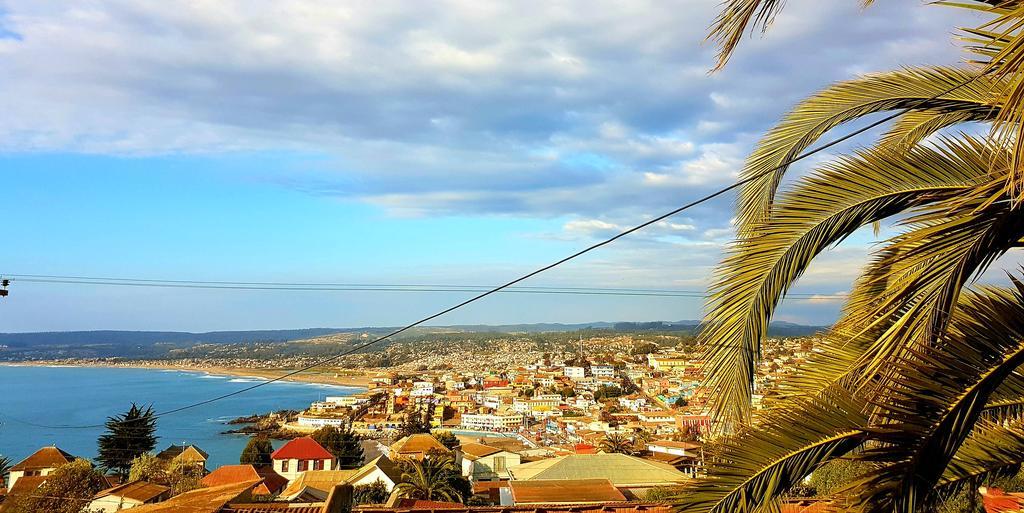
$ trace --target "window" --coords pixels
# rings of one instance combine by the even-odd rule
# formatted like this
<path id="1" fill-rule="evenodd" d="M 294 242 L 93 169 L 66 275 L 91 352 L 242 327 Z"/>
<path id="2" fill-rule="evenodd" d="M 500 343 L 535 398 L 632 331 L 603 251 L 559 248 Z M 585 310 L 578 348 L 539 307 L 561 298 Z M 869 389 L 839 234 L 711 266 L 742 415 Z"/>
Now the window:
<path id="1" fill-rule="evenodd" d="M 297 471 L 299 472 L 303 472 L 307 470 L 307 463 L 309 463 L 305 460 L 299 460 L 298 462 L 298 466 Z"/>
<path id="2" fill-rule="evenodd" d="M 284 472 L 289 472 L 289 460 L 282 460 L 281 463 L 281 471 Z"/>
<path id="3" fill-rule="evenodd" d="M 314 470 L 323 470 L 323 460 L 315 460 L 314 463 Z"/>
<path id="4" fill-rule="evenodd" d="M 503 456 L 496 456 L 493 458 L 494 464 L 494 472 L 506 472 L 506 458 Z"/>

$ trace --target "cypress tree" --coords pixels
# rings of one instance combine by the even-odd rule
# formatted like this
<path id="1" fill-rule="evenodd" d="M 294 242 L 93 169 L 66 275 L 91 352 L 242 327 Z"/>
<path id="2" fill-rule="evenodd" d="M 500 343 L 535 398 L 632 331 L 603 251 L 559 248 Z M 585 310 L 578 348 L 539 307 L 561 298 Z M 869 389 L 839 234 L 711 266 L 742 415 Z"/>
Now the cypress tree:
<path id="1" fill-rule="evenodd" d="M 253 436 L 248 442 L 241 454 L 240 459 L 240 464 L 250 464 L 259 467 L 261 466 L 272 465 L 271 455 L 273 451 L 272 445 L 269 439 L 263 436 Z"/>
<path id="2" fill-rule="evenodd" d="M 133 460 L 137 457 L 153 450 L 156 446 L 157 439 L 155 435 L 156 427 L 156 418 L 151 406 L 143 409 L 133 403 L 126 413 L 111 417 L 106 422 L 106 432 L 98 438 L 98 453 L 97 460 L 102 466 L 123 476 L 127 475 Z"/>
<path id="3" fill-rule="evenodd" d="M 360 467 L 364 460 L 364 453 L 360 443 L 361 437 L 348 426 L 341 428 L 330 426 L 326 426 L 313 433 L 312 438 L 334 455 L 337 460 L 337 468 L 342 469 L 352 469 Z"/>

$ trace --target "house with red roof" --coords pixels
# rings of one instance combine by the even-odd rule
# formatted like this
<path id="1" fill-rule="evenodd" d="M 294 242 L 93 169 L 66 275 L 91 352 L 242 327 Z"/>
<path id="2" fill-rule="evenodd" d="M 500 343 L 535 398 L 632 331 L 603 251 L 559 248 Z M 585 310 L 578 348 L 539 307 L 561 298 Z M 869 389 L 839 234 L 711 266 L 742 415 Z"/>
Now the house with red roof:
<path id="1" fill-rule="evenodd" d="M 24 477 L 32 477 L 47 476 L 58 467 L 75 460 L 75 456 L 68 453 L 55 446 L 48 446 L 38 450 L 28 457 L 13 466 L 9 469 L 8 488 L 13 490 L 18 480 Z"/>
<path id="2" fill-rule="evenodd" d="M 273 470 L 290 481 L 296 478 L 300 474 L 308 470 L 334 470 L 335 459 L 333 455 L 310 437 L 304 437 L 291 440 L 271 454 L 273 462 Z"/>
<path id="3" fill-rule="evenodd" d="M 223 465 L 201 479 L 202 486 L 211 487 L 232 484 L 244 483 L 261 480 L 263 481 L 252 489 L 252 496 L 257 497 L 263 497 L 274 496 L 281 492 L 288 483 L 288 479 L 278 474 L 269 466 L 256 467 L 250 464 L 242 464 L 238 465 Z"/>

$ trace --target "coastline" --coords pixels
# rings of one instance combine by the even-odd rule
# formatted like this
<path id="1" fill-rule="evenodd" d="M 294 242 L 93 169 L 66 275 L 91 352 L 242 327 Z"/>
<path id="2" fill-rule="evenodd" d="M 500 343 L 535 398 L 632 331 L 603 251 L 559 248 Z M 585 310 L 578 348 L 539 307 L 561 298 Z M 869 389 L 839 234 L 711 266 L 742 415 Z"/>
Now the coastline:
<path id="1" fill-rule="evenodd" d="M 55 367 L 131 368 L 161 370 L 171 370 L 189 372 L 198 372 L 210 375 L 245 378 L 273 379 L 293 369 L 273 369 L 194 365 L 179 365 L 137 362 L 129 363 L 110 363 L 90 362 L 72 363 L 57 361 L 33 361 L 31 362 L 2 362 L 0 366 Z M 281 380 L 285 381 L 311 384 L 340 386 L 358 388 L 367 388 L 371 379 L 366 374 L 354 375 L 340 375 L 335 373 L 307 372 L 288 377 Z"/>

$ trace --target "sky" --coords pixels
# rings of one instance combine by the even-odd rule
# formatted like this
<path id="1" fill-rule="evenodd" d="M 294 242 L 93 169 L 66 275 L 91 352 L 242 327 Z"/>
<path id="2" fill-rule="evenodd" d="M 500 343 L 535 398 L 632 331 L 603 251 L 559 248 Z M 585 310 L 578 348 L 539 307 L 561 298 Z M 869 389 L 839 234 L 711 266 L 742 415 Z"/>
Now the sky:
<path id="1" fill-rule="evenodd" d="M 718 0 L 608 1 L 256 1 L 181 2 L 0 0 L 0 273 L 190 280 L 494 285 L 549 263 L 623 229 L 731 183 L 757 138 L 801 98 L 833 82 L 902 66 L 958 64 L 965 56 L 953 40 L 956 27 L 976 22 L 964 10 L 893 0 L 862 9 L 857 1 L 790 0 L 767 35 L 747 38 L 725 70 L 710 74 L 716 48 L 703 41 L 718 8 Z M 0 305 L 0 332 L 94 329 L 215 330 L 401 325 L 465 299 L 466 293 L 418 293 L 196 290 L 16 282 Z M 728 195 L 530 280 L 527 285 L 705 290 L 732 232 L 733 198 Z M 496 295 L 437 320 L 435 324 L 699 319 L 704 305 L 700 298 L 506 295 Z M 794 290 L 828 295 L 846 291 L 876 240 L 865 232 L 820 257 Z M 836 300 L 787 300 L 776 319 L 808 324 L 831 323 L 840 307 Z M 851 144 L 871 144 L 868 133 Z"/>

